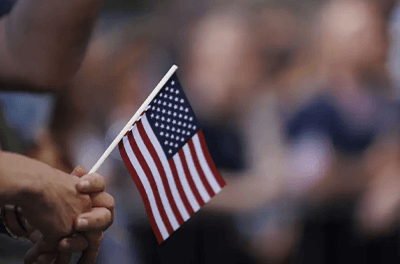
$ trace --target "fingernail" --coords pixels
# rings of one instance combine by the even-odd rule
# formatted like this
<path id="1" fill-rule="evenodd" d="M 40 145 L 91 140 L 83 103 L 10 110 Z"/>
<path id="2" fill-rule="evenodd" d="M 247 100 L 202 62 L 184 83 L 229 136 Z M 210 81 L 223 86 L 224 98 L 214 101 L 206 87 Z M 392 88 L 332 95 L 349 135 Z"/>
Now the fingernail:
<path id="1" fill-rule="evenodd" d="M 81 187 L 84 188 L 84 189 L 89 187 L 89 181 L 85 180 L 86 181 L 81 181 L 80 184 Z"/>
<path id="2" fill-rule="evenodd" d="M 65 241 L 64 240 L 62 246 L 65 250 L 69 250 L 71 248 L 71 244 Z"/>
<path id="3" fill-rule="evenodd" d="M 86 219 L 79 219 L 77 223 L 77 226 L 80 228 L 86 228 L 88 225 L 88 220 Z"/>

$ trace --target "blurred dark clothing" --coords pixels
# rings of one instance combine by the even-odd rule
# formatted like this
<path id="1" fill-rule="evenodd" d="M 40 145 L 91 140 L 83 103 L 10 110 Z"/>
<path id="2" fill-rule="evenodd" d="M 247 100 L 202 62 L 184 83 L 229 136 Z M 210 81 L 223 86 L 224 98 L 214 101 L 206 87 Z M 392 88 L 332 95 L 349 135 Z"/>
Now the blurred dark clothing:
<path id="1" fill-rule="evenodd" d="M 338 98 L 333 95 L 325 93 L 318 95 L 292 117 L 286 124 L 285 131 L 288 140 L 292 145 L 305 137 L 312 140 L 315 134 L 324 134 L 323 140 L 328 140 L 336 152 L 349 167 L 344 166 L 339 162 L 333 170 L 337 173 L 330 176 L 335 177 L 341 177 L 345 180 L 359 179 L 363 180 L 366 172 L 358 169 L 357 161 L 362 159 L 362 155 L 372 144 L 379 135 L 394 130 L 400 120 L 400 104 L 383 98 L 368 95 L 356 102 L 365 102 L 365 104 L 341 104 Z M 339 264 L 354 263 L 400 263 L 400 239 L 398 230 L 391 235 L 370 239 L 358 233 L 355 221 L 355 209 L 360 189 L 344 195 L 337 196 L 320 206 L 303 205 L 303 228 L 300 242 L 296 248 L 293 259 L 293 263 Z M 361 173 L 360 178 L 354 176 Z"/>
<path id="2" fill-rule="evenodd" d="M 390 235 L 387 235 L 369 239 L 357 232 L 354 220 L 354 210 L 356 205 L 355 201 L 341 200 L 322 208 L 314 209 L 309 209 L 304 220 L 304 227 L 299 245 L 296 248 L 292 264 L 306 263 L 321 264 L 346 264 L 361 263 L 365 264 L 380 263 L 400 263 L 400 234 L 398 229 Z"/>
<path id="3" fill-rule="evenodd" d="M 232 126 L 213 124 L 215 125 L 205 124 L 201 127 L 211 156 L 218 170 L 219 169 L 234 171 L 238 171 L 243 170 L 245 166 L 244 155 L 243 139 L 238 130 L 238 129 Z"/>
<path id="4" fill-rule="evenodd" d="M 138 244 L 141 263 L 162 264 L 167 264 L 171 263 L 178 264 L 219 264 L 223 263 L 238 264 L 251 264 L 255 262 L 250 255 L 243 251 L 243 246 L 238 233 L 235 229 L 233 219 L 228 215 L 204 212 L 200 211 L 193 216 L 176 231 L 165 241 L 159 245 L 148 223 L 144 223 L 134 226 L 132 232 L 138 240 Z"/>
<path id="5" fill-rule="evenodd" d="M 6 14 L 11 11 L 11 10 L 13 6 L 16 2 L 16 0 L 0 0 L 0 16 L 2 16 Z"/>
<path id="6" fill-rule="evenodd" d="M 359 106 L 355 105 L 354 107 L 367 107 L 365 115 L 361 109 L 362 120 L 358 120 L 357 116 L 353 116 L 351 112 L 347 112 L 345 109 L 341 108 L 335 97 L 327 93 L 323 93 L 318 95 L 288 120 L 285 127 L 285 133 L 287 138 L 290 143 L 294 143 L 306 134 L 312 135 L 313 132 L 326 136 L 331 142 L 332 146 L 342 154 L 356 156 L 362 154 L 371 144 L 377 135 L 393 129 L 400 120 L 400 110 L 397 103 L 381 98 L 371 96 L 365 99 L 371 105 L 367 106 Z"/>

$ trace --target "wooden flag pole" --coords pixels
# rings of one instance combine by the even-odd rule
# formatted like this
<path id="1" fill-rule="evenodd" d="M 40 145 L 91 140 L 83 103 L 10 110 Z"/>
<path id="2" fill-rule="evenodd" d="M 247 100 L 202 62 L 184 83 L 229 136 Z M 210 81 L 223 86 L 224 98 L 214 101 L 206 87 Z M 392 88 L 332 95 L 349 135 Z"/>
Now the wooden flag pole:
<path id="1" fill-rule="evenodd" d="M 170 78 L 174 74 L 178 67 L 175 65 L 173 65 L 150 94 L 144 102 L 129 121 L 110 145 L 89 172 L 89 174 L 96 172 L 105 160 L 111 153 L 118 144 L 123 137 L 132 127 L 135 122 L 140 116 L 147 107 L 162 88 Z"/>

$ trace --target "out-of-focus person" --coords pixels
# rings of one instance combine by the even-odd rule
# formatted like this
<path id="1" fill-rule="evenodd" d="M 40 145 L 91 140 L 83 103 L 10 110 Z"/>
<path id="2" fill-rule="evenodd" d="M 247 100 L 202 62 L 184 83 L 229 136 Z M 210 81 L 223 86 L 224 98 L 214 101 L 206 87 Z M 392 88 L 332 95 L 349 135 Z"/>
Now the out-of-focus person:
<path id="1" fill-rule="evenodd" d="M 377 178 L 377 169 L 372 164 L 378 152 L 385 153 L 379 146 L 382 142 L 382 135 L 393 135 L 398 113 L 391 99 L 392 89 L 385 66 L 387 51 L 387 26 L 384 14 L 373 1 L 341 0 L 328 2 L 317 16 L 314 56 L 307 66 L 312 69 L 308 78 L 308 84 L 312 89 L 302 97 L 297 94 L 295 112 L 288 107 L 286 131 L 289 147 L 286 176 L 289 195 L 300 203 L 304 220 L 303 232 L 294 256 L 294 262 L 345 263 L 373 261 L 388 263 L 398 260 L 396 253 L 396 235 L 382 236 L 374 240 L 369 240 L 360 233 L 357 224 L 359 205 L 372 179 Z M 385 156 L 395 152 L 387 149 Z"/>

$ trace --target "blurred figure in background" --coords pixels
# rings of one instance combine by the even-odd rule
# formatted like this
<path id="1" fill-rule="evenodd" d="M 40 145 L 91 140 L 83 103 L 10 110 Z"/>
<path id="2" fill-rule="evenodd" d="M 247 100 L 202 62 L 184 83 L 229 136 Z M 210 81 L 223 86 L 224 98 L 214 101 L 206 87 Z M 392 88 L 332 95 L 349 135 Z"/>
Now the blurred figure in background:
<path id="1" fill-rule="evenodd" d="M 311 64 L 312 69 L 309 81 L 313 92 L 308 91 L 304 99 L 300 97 L 299 108 L 295 111 L 287 114 L 286 135 L 288 139 L 289 149 L 286 171 L 288 193 L 303 207 L 304 227 L 299 246 L 295 254 L 295 263 L 338 263 L 369 262 L 392 263 L 399 260 L 397 252 L 398 238 L 394 235 L 369 241 L 360 234 L 354 219 L 358 213 L 357 203 L 368 187 L 369 182 L 376 176 L 377 170 L 371 168 L 378 148 L 372 147 L 381 144 L 380 134 L 389 134 L 395 127 L 399 114 L 391 101 L 392 89 L 385 66 L 388 46 L 386 19 L 375 2 L 363 1 L 341 0 L 328 2 L 320 12 L 315 23 L 316 28 L 315 55 Z M 396 153 L 389 149 L 387 153 Z"/>

